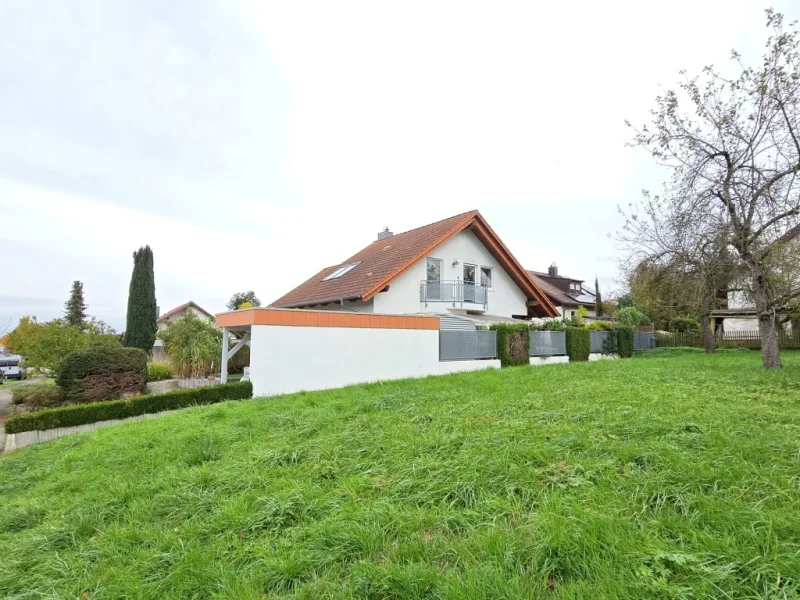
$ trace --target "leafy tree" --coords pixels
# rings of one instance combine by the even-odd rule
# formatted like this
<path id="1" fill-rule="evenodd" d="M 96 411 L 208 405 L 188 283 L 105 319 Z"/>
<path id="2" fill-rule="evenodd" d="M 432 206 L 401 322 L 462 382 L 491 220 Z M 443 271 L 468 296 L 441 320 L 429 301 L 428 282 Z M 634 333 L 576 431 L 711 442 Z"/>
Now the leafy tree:
<path id="1" fill-rule="evenodd" d="M 201 377 L 211 372 L 213 364 L 218 364 L 221 358 L 222 342 L 222 332 L 216 328 L 211 319 L 202 319 L 192 311 L 186 311 L 180 318 L 170 323 L 167 327 L 158 333 L 158 337 L 163 340 L 165 352 L 170 362 L 180 377 Z"/>
<path id="2" fill-rule="evenodd" d="M 648 318 L 646 314 L 634 307 L 620 308 L 615 315 L 616 322 L 619 325 L 630 327 L 635 327 L 643 325 L 648 322 Z"/>
<path id="3" fill-rule="evenodd" d="M 634 304 L 631 293 L 624 293 L 618 297 L 617 302 L 617 308 L 619 309 L 628 307 L 632 307 Z"/>
<path id="4" fill-rule="evenodd" d="M 600 317 L 603 316 L 603 306 L 599 284 L 597 277 L 596 276 L 595 283 L 595 310 L 596 316 Z"/>
<path id="5" fill-rule="evenodd" d="M 119 341 L 115 332 L 101 321 L 93 320 L 89 321 L 84 329 L 70 324 L 65 319 L 56 319 L 50 322 L 40 323 L 33 317 L 25 316 L 9 335 L 9 347 L 14 353 L 23 355 L 26 367 L 44 368 L 56 370 L 61 360 L 75 351 L 98 345 L 111 346 L 119 346 Z"/>
<path id="6" fill-rule="evenodd" d="M 157 309 L 155 291 L 153 260 L 153 253 L 149 246 L 145 246 L 133 253 L 134 266 L 130 283 L 124 341 L 124 346 L 140 348 L 148 352 L 152 350 L 157 330 Z"/>
<path id="7" fill-rule="evenodd" d="M 257 307 L 261 307 L 261 300 L 256 296 L 254 291 L 250 290 L 251 291 L 242 292 L 234 294 L 226 305 L 229 310 L 239 310 L 244 308 Z M 246 307 L 245 304 L 249 304 Z"/>
<path id="8" fill-rule="evenodd" d="M 646 197 L 641 212 L 634 207 L 626 225 L 631 236 L 636 238 L 655 255 L 671 245 L 668 236 L 677 232 L 680 245 L 694 258 L 697 251 L 711 246 L 728 251 L 747 273 L 740 282 L 754 302 L 758 321 L 763 367 L 781 367 L 777 334 L 800 298 L 800 282 L 781 277 L 783 250 L 800 237 L 800 81 L 800 39 L 796 22 L 784 28 L 783 15 L 767 9 L 767 27 L 771 30 L 763 60 L 755 66 L 746 66 L 737 51 L 731 54 L 738 76 L 724 76 L 713 67 L 706 67 L 700 77 L 685 78 L 678 91 L 670 90 L 657 98 L 652 124 L 635 130 L 634 144 L 646 149 L 657 162 L 671 170 L 671 178 L 662 197 Z M 788 284 L 780 289 L 771 284 L 777 278 Z"/>
<path id="9" fill-rule="evenodd" d="M 87 316 L 86 309 L 87 307 L 84 300 L 83 289 L 83 283 L 77 280 L 73 282 L 69 299 L 65 304 L 65 320 L 71 325 L 78 327 L 82 327 Z"/>

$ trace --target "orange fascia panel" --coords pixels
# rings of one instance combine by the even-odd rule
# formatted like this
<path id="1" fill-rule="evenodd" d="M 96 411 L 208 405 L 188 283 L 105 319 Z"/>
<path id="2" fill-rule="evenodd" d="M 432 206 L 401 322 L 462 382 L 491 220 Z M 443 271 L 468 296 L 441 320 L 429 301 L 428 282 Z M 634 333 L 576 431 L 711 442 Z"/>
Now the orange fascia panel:
<path id="1" fill-rule="evenodd" d="M 245 327 L 256 325 L 308 327 L 371 328 L 390 329 L 423 329 L 438 330 L 440 325 L 438 316 L 414 316 L 350 313 L 288 309 L 254 308 L 217 314 L 216 319 L 216 327 Z"/>

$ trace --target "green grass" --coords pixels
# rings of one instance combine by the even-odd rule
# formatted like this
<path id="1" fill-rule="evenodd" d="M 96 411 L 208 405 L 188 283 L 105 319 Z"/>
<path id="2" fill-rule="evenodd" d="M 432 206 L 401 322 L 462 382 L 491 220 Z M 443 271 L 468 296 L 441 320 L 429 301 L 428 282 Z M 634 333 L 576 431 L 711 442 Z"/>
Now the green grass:
<path id="1" fill-rule="evenodd" d="M 708 357 L 699 353 L 666 352 L 647 358 L 485 372 L 222 404 L 62 439 L 0 457 L 0 598 L 367 598 L 800 598 L 800 354 L 785 354 L 782 372 L 763 372 L 757 352 L 730 352 Z"/>

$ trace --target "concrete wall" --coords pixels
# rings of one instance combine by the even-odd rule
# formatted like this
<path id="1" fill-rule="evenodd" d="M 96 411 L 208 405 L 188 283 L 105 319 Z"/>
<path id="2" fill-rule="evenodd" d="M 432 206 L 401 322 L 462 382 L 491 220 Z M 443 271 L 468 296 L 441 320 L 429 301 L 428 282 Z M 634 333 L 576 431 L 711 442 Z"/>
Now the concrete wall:
<path id="1" fill-rule="evenodd" d="M 492 267 L 493 283 L 488 295 L 488 314 L 510 317 L 514 314 L 527 315 L 527 297 L 475 235 L 468 229 L 454 236 L 429 254 L 430 258 L 442 259 L 442 281 L 463 280 L 464 263 L 478 266 L 477 280 L 480 281 L 480 266 Z M 376 295 L 374 308 L 376 313 L 387 314 L 446 313 L 451 304 L 430 301 L 427 306 L 420 302 L 420 283 L 427 278 L 427 257 L 424 257 L 391 283 L 389 290 Z M 463 308 L 482 310 L 482 305 L 470 305 L 465 303 Z M 454 260 L 458 261 L 459 265 L 453 266 Z"/>
<path id="2" fill-rule="evenodd" d="M 439 333 L 437 329 L 394 329 L 374 328 L 253 325 L 251 331 L 251 349 L 250 374 L 255 396 L 259 396 L 334 388 L 351 384 L 501 367 L 499 360 L 439 362 Z"/>

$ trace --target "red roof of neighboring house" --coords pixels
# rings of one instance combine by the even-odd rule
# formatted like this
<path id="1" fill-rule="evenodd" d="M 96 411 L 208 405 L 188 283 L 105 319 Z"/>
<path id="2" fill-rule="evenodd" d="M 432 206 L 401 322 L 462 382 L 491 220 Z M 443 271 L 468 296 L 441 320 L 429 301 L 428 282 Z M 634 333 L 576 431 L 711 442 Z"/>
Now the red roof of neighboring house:
<path id="1" fill-rule="evenodd" d="M 527 271 L 531 277 L 548 297 L 558 305 L 567 306 L 592 305 L 594 300 L 590 302 L 582 301 L 562 290 L 545 279 L 542 275 L 547 274 L 531 271 Z M 569 278 L 564 278 L 574 281 L 580 281 Z"/>
<path id="2" fill-rule="evenodd" d="M 434 249 L 461 231 L 470 229 L 504 268 L 516 283 L 527 295 L 535 310 L 549 316 L 557 316 L 557 311 L 549 299 L 506 247 L 477 210 L 468 212 L 374 242 L 338 265 L 327 267 L 271 304 L 270 307 L 294 308 L 351 299 L 367 301 L 386 288 L 389 283 Z M 324 281 L 326 277 L 344 265 L 356 264 L 355 268 L 338 278 Z"/>
<path id="3" fill-rule="evenodd" d="M 193 307 L 200 312 L 206 315 L 210 318 L 214 318 L 214 315 L 213 315 L 201 307 L 193 301 L 189 301 L 174 308 L 160 316 L 157 320 L 157 322 L 162 322 L 179 313 L 190 307 Z"/>

